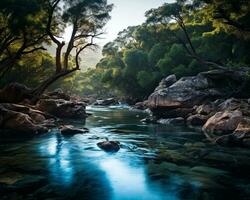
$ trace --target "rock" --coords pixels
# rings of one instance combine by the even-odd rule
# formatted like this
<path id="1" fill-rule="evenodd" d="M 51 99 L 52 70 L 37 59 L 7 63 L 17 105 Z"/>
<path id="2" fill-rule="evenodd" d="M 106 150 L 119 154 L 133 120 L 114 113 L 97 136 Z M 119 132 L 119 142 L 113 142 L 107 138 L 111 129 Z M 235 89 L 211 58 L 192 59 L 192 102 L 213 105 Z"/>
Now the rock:
<path id="1" fill-rule="evenodd" d="M 151 116 L 146 118 L 145 118 L 141 120 L 139 120 L 143 123 L 156 123 L 157 121 L 157 119 L 155 117 Z"/>
<path id="2" fill-rule="evenodd" d="M 180 125 L 184 125 L 185 121 L 184 118 L 180 117 L 176 118 L 172 118 L 166 119 L 160 119 L 156 121 L 161 124 L 165 124 Z"/>
<path id="3" fill-rule="evenodd" d="M 42 99 L 38 102 L 37 107 L 38 109 L 44 112 L 46 112 L 50 114 L 60 118 L 77 119 L 81 119 L 86 118 L 87 115 L 85 111 L 85 104 L 80 102 L 64 101 L 66 100 L 60 99 Z"/>
<path id="4" fill-rule="evenodd" d="M 235 146 L 246 147 L 250 147 L 250 142 L 249 144 L 250 138 L 250 119 L 248 119 L 244 118 L 238 125 L 234 133 L 229 134 L 218 137 L 215 140 L 216 143 L 221 145 L 224 146 Z"/>
<path id="5" fill-rule="evenodd" d="M 164 84 L 166 87 L 170 86 L 176 82 L 177 80 L 176 76 L 177 75 L 173 74 L 168 76 L 164 79 Z"/>
<path id="6" fill-rule="evenodd" d="M 238 140 L 242 140 L 241 141 L 242 146 L 249 147 L 250 147 L 250 119 L 248 118 L 244 118 L 238 125 L 236 129 L 233 134 Z"/>
<path id="7" fill-rule="evenodd" d="M 192 115 L 187 118 L 187 122 L 189 125 L 196 126 L 203 126 L 205 124 L 209 117 L 204 115 L 198 114 L 194 114 L 196 115 Z"/>
<path id="8" fill-rule="evenodd" d="M 217 132 L 222 133 L 229 133 L 234 131 L 237 127 L 240 122 L 241 122 L 242 118 L 242 112 L 238 110 L 234 111 L 230 111 L 218 112 L 207 120 L 206 124 L 203 126 L 203 130 L 207 132 L 211 132 L 213 133 Z"/>
<path id="9" fill-rule="evenodd" d="M 248 118 L 244 118 L 238 125 L 234 132 L 234 134 L 242 135 L 249 134 L 250 134 L 250 119 Z"/>
<path id="10" fill-rule="evenodd" d="M 22 101 L 27 98 L 28 98 L 29 100 L 30 96 L 31 89 L 27 87 L 24 85 L 17 83 L 11 83 L 0 90 L 0 103 L 18 103 Z"/>
<path id="11" fill-rule="evenodd" d="M 154 90 L 157 90 L 165 88 L 170 86 L 176 82 L 177 80 L 176 76 L 173 74 L 171 75 L 170 75 L 163 79 L 161 81 L 159 84 L 159 86 Z"/>
<path id="12" fill-rule="evenodd" d="M 120 143 L 116 141 L 105 141 L 97 143 L 97 146 L 101 149 L 107 152 L 115 152 L 119 151 L 120 147 Z"/>
<path id="13" fill-rule="evenodd" d="M 146 108 L 146 104 L 145 106 L 146 102 L 137 102 L 133 107 L 133 108 L 141 110 L 145 110 Z"/>
<path id="14" fill-rule="evenodd" d="M 159 108 L 157 107 L 166 108 L 174 108 L 193 107 L 193 106 L 201 103 L 206 97 L 210 96 L 210 94 L 208 90 L 209 86 L 208 81 L 207 79 L 201 76 L 194 76 L 192 77 L 184 77 L 179 80 L 175 83 L 169 87 L 157 90 L 152 94 L 149 96 L 147 105 L 151 108 Z"/>
<path id="15" fill-rule="evenodd" d="M 63 89 L 58 88 L 60 89 L 57 89 L 52 92 L 48 93 L 48 97 L 51 99 L 62 99 L 67 101 L 71 101 L 69 100 L 71 99 L 69 95 L 65 94 L 62 90 Z"/>
<path id="16" fill-rule="evenodd" d="M 222 111 L 225 110 L 233 111 L 234 110 L 239 110 L 244 114 L 242 115 L 250 116 L 250 105 L 246 99 L 239 99 L 232 98 L 228 99 L 224 101 L 220 104 L 219 103 L 218 110 Z"/>
<path id="17" fill-rule="evenodd" d="M 215 110 L 214 105 L 210 104 L 203 104 L 201 105 L 196 108 L 196 112 L 201 115 L 208 115 L 214 111 Z"/>
<path id="18" fill-rule="evenodd" d="M 107 106 L 119 103 L 113 98 L 107 98 L 109 99 L 100 100 L 96 100 L 96 103 L 95 101 L 94 105 L 103 106 Z"/>
<path id="19" fill-rule="evenodd" d="M 0 104 L 0 115 L 2 119 L 1 127 L 0 128 L 11 131 L 15 134 L 24 133 L 27 135 L 31 134 L 31 135 L 48 132 L 48 129 L 44 126 L 41 125 L 42 121 L 39 123 L 32 118 L 29 114 L 29 108 L 19 106 L 24 110 L 26 110 L 28 114 L 12 110 L 10 110 L 10 104 Z M 12 106 L 18 108 L 18 105 L 14 105 Z"/>
<path id="20" fill-rule="evenodd" d="M 88 132 L 88 129 L 85 128 L 85 129 L 74 128 L 76 127 L 69 125 L 65 125 L 60 127 L 61 134 L 65 135 L 69 135 L 80 134 Z"/>
<path id="21" fill-rule="evenodd" d="M 48 132 L 48 130 L 46 127 L 39 125 L 35 124 L 29 116 L 25 114 L 16 112 L 9 112 L 8 115 L 8 119 L 5 120 L 1 127 L 2 129 L 6 129 L 11 131 L 16 134 L 22 133 L 31 134 L 36 134 Z"/>

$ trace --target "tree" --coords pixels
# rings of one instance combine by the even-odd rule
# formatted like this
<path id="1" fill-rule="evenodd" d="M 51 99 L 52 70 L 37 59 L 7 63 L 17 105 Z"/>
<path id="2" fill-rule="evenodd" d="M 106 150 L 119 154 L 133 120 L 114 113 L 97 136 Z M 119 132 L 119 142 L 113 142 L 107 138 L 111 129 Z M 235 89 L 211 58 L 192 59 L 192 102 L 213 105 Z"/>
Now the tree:
<path id="1" fill-rule="evenodd" d="M 16 62 L 22 58 L 22 56 L 32 53 L 39 50 L 45 50 L 42 44 L 47 40 L 44 23 L 45 17 L 42 6 L 42 0 L 1 0 L 0 3 L 0 61 L 0 79 L 8 71 L 13 67 Z"/>
<path id="2" fill-rule="evenodd" d="M 189 19 L 190 17 L 190 5 L 186 4 L 186 0 L 179 0 L 175 3 L 166 3 L 156 9 L 152 9 L 146 13 L 148 23 L 159 24 L 165 29 L 170 29 L 170 33 L 171 33 L 176 37 L 177 41 L 181 43 L 187 54 L 197 60 L 200 64 L 205 66 L 210 65 L 212 65 L 217 68 L 224 69 L 226 68 L 222 66 L 222 65 L 212 61 L 209 61 L 203 58 L 198 54 L 189 34 L 185 21 Z M 178 32 L 171 30 L 171 29 L 175 28 L 175 24 L 179 25 L 178 26 L 182 31 L 184 35 L 184 38 L 178 36 Z"/>
<path id="3" fill-rule="evenodd" d="M 101 30 L 102 28 L 110 17 L 109 14 L 112 8 L 112 5 L 108 5 L 106 0 L 47 0 L 45 5 L 47 10 L 48 16 L 46 31 L 51 40 L 56 46 L 56 58 L 55 56 L 56 63 L 55 70 L 54 74 L 46 80 L 33 91 L 33 95 L 35 96 L 34 101 L 38 100 L 37 99 L 47 88 L 50 85 L 60 78 L 70 74 L 75 71 L 80 70 L 79 57 L 80 53 L 85 49 L 92 46 L 92 47 L 97 45 L 93 42 L 95 38 L 102 34 Z M 67 44 L 65 42 L 60 40 L 58 35 L 63 33 L 63 28 L 67 26 L 71 26 L 72 30 L 70 40 Z M 73 49 L 75 52 L 73 64 L 75 66 L 70 66 L 71 58 Z M 63 47 L 67 49 L 63 53 Z"/>

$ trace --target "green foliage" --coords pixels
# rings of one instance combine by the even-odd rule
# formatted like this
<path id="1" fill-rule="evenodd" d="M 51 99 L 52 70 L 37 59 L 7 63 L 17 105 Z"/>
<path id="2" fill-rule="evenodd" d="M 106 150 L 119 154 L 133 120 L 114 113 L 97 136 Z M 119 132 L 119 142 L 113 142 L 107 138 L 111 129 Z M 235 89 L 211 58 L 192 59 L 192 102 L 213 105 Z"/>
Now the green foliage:
<path id="1" fill-rule="evenodd" d="M 223 4 L 229 6 L 222 9 L 228 13 L 232 13 L 237 16 L 229 16 L 234 20 L 243 22 L 249 14 L 249 5 L 241 1 L 242 5 L 237 5 L 240 9 L 237 15 L 237 10 L 233 8 L 234 0 L 228 1 L 223 0 L 209 1 L 195 1 L 179 0 L 175 3 L 168 3 L 164 4 L 158 8 L 149 10 L 146 14 L 147 21 L 140 26 L 130 27 L 120 32 L 116 40 L 105 45 L 103 49 L 104 58 L 97 64 L 97 69 L 104 69 L 102 79 L 111 89 L 115 88 L 123 93 L 123 94 L 142 99 L 151 93 L 162 78 L 173 73 L 179 78 L 185 76 L 195 75 L 202 71 L 208 70 L 211 66 L 204 65 L 197 57 L 204 60 L 216 62 L 226 66 L 235 68 L 249 65 L 250 60 L 248 55 L 250 44 L 245 42 L 245 37 L 241 37 L 233 31 L 229 31 L 229 24 L 225 22 L 222 18 L 216 20 L 214 14 L 219 11 Z M 216 2 L 214 6 L 212 2 Z"/>
<path id="2" fill-rule="evenodd" d="M 248 1 L 242 0 L 178 0 L 174 3 L 166 3 L 159 7 L 146 12 L 146 21 L 143 25 L 129 27 L 120 32 L 115 40 L 104 45 L 102 52 L 103 57 L 94 69 L 90 69 L 85 72 L 79 72 L 61 80 L 50 88 L 61 87 L 65 90 L 82 95 L 96 94 L 101 95 L 116 94 L 129 96 L 140 99 L 144 99 L 152 92 L 162 78 L 171 74 L 176 74 L 177 78 L 193 75 L 211 68 L 211 66 L 205 65 L 203 61 L 215 62 L 232 69 L 236 69 L 250 65 L 249 53 L 250 49 L 250 26 L 250 5 Z M 44 32 L 48 15 L 47 11 L 52 0 L 1 0 L 0 5 L 0 41 L 0 57 L 2 61 L 8 56 L 9 51 L 14 54 L 22 45 L 24 33 L 26 38 L 31 42 Z M 61 0 L 65 3 L 61 9 L 57 8 L 53 16 L 52 31 L 53 35 L 60 35 L 68 24 L 77 27 L 76 35 L 95 34 L 107 22 L 112 5 L 108 5 L 106 0 Z M 49 54 L 36 52 L 19 58 L 17 64 L 10 70 L 9 75 L 0 81 L 1 86 L 13 81 L 23 82 L 29 86 L 36 86 L 53 72 L 54 60 Z M 11 33 L 11 39 L 16 37 L 21 38 L 7 49 L 4 45 L 5 38 Z M 49 43 L 47 36 L 28 49 L 29 50 L 42 44 Z M 72 47 L 86 44 L 85 37 L 81 38 Z M 70 68 L 74 66 L 75 60 L 69 56 Z M 30 79 L 22 79 L 23 75 Z"/>

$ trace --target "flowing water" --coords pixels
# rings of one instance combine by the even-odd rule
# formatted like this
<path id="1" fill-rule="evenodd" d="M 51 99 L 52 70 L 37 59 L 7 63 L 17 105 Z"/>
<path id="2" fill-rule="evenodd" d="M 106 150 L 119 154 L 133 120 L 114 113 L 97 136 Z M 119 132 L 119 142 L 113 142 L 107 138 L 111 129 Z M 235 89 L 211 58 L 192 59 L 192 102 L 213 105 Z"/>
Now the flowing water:
<path id="1" fill-rule="evenodd" d="M 250 151 L 240 148 L 225 148 L 210 144 L 199 130 L 178 126 L 150 124 L 144 124 L 139 121 L 149 115 L 144 112 L 131 110 L 125 106 L 112 106 L 110 107 L 87 107 L 88 112 L 92 114 L 86 121 L 68 122 L 78 127 L 85 127 L 89 128 L 89 133 L 75 135 L 71 137 L 64 137 L 57 130 L 53 130 L 48 134 L 31 139 L 16 139 L 6 138 L 0 140 L 0 199 L 6 200 L 41 199 L 80 200 L 84 199 L 111 200 L 176 200 L 199 199 L 250 199 Z M 119 141 L 121 145 L 120 151 L 112 154 L 106 153 L 97 147 L 96 143 L 106 139 Z"/>

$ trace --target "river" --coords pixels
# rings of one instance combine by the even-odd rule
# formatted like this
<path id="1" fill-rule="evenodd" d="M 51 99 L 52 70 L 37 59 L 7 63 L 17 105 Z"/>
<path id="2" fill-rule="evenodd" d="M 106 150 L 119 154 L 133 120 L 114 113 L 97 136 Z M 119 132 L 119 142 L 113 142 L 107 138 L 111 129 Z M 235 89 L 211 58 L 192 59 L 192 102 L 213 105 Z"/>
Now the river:
<path id="1" fill-rule="evenodd" d="M 151 124 L 144 124 L 139 121 L 147 116 L 145 112 L 132 110 L 126 106 L 96 107 L 88 106 L 87 111 L 92 114 L 86 121 L 73 121 L 67 122 L 80 128 L 85 127 L 89 129 L 89 133 L 75 135 L 71 137 L 64 137 L 57 130 L 53 130 L 48 134 L 29 139 L 22 139 L 6 138 L 0 140 L 0 199 L 7 200 L 12 199 L 16 200 L 30 199 L 81 200 L 85 199 L 110 200 L 177 200 L 200 199 L 249 199 L 250 189 L 250 151 L 240 148 L 225 148 L 209 143 L 199 129 L 194 129 L 182 126 Z M 121 147 L 119 152 L 111 154 L 106 153 L 97 147 L 96 143 L 106 139 L 120 141 Z"/>

